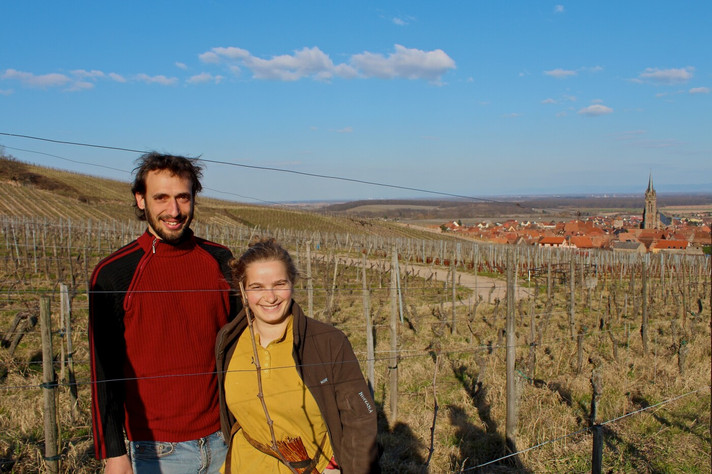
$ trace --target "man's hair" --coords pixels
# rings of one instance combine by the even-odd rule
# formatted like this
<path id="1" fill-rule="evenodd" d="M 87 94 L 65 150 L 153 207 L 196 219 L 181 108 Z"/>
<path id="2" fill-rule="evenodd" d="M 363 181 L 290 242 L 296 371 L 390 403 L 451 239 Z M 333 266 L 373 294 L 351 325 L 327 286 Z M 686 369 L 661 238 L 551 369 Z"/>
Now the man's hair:
<path id="1" fill-rule="evenodd" d="M 202 168 L 198 163 L 198 158 L 189 158 L 182 156 L 163 154 L 154 151 L 144 154 L 137 159 L 137 166 L 134 170 L 135 178 L 131 188 L 132 195 L 139 194 L 145 196 L 146 190 L 146 178 L 149 172 L 159 170 L 168 170 L 171 174 L 186 178 L 191 181 L 193 199 L 203 189 L 200 180 L 202 177 Z M 145 211 L 138 208 L 137 204 L 134 199 L 133 204 L 137 217 L 141 220 L 146 220 Z"/>
<path id="2" fill-rule="evenodd" d="M 238 288 L 240 282 L 244 283 L 247 267 L 253 263 L 263 261 L 279 261 L 284 263 L 290 283 L 294 284 L 298 277 L 299 273 L 289 253 L 273 238 L 255 238 L 249 245 L 247 250 L 238 258 L 232 259 L 230 262 L 234 287 Z"/>

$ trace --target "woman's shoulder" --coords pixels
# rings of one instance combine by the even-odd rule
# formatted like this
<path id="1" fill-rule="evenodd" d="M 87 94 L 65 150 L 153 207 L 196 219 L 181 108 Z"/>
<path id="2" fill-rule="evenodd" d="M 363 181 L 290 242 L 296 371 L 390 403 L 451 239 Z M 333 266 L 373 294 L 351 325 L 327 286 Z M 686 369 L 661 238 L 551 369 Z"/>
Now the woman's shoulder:
<path id="1" fill-rule="evenodd" d="M 340 341 L 347 340 L 347 337 L 344 332 L 330 324 L 310 317 L 305 317 L 305 336 L 310 337 L 318 337 L 322 339 L 331 339 Z"/>

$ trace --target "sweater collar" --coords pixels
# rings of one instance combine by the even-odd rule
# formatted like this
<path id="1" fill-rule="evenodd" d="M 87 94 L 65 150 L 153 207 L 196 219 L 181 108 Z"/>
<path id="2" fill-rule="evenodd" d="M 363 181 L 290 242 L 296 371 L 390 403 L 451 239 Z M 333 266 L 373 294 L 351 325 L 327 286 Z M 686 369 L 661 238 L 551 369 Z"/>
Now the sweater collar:
<path id="1" fill-rule="evenodd" d="M 167 242 L 156 237 L 147 229 L 137 240 L 142 249 L 147 253 L 151 252 L 157 254 L 163 254 L 167 252 L 172 254 L 177 252 L 182 253 L 192 250 L 196 244 L 196 239 L 191 229 L 187 229 L 183 237 L 180 241 L 175 243 L 171 242 Z"/>

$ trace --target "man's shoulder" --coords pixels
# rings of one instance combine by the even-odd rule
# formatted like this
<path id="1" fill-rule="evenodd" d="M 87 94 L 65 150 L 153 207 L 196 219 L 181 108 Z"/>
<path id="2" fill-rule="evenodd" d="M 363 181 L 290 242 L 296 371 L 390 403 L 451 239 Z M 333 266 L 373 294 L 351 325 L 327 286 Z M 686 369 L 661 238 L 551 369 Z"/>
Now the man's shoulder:
<path id="1" fill-rule="evenodd" d="M 116 273 L 119 269 L 123 268 L 130 269 L 134 268 L 144 253 L 139 243 L 135 240 L 113 252 L 109 255 L 101 260 L 96 266 L 94 270 L 94 280 L 100 275 L 111 275 Z"/>
<path id="2" fill-rule="evenodd" d="M 229 248 L 221 244 L 214 242 L 208 240 L 203 238 L 198 237 L 194 237 L 197 244 L 199 246 L 205 250 L 209 253 L 215 258 L 220 261 L 232 259 L 233 255 Z"/>

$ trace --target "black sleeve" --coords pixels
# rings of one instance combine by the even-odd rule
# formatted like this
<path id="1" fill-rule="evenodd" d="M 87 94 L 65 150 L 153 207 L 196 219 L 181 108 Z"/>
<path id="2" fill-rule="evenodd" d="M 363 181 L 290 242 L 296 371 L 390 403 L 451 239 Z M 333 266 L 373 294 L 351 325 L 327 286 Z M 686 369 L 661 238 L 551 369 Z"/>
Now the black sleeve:
<path id="1" fill-rule="evenodd" d="M 125 394 L 123 366 L 126 354 L 123 321 L 123 298 L 125 290 L 118 287 L 106 275 L 110 271 L 102 271 L 97 269 L 92 277 L 89 299 L 89 326 L 88 330 L 90 355 L 92 400 L 91 405 L 95 455 L 99 459 L 118 456 L 126 453 L 124 438 L 124 406 Z"/>

